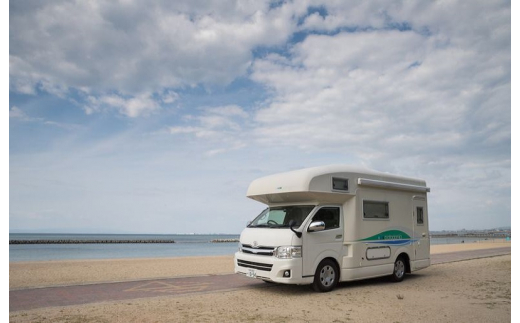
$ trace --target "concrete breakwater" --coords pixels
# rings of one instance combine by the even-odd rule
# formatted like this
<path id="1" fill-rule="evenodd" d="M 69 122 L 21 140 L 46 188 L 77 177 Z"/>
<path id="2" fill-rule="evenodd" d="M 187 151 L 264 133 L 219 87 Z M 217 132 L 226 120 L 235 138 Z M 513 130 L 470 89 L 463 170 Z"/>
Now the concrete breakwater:
<path id="1" fill-rule="evenodd" d="M 212 242 L 210 243 L 220 243 L 235 242 L 239 242 L 239 239 L 215 239 L 210 241 Z"/>
<path id="2" fill-rule="evenodd" d="M 101 239 L 91 240 L 77 240 L 71 239 L 55 240 L 51 240 L 44 239 L 40 240 L 9 240 L 9 244 L 119 244 L 142 243 L 175 243 L 175 240 L 154 239 L 140 240 L 105 240 Z"/>

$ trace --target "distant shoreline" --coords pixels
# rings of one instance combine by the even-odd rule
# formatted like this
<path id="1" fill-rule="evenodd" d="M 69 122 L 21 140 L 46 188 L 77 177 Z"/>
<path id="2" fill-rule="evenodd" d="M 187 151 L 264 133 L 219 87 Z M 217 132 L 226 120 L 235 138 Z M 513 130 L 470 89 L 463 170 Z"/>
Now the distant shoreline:
<path id="1" fill-rule="evenodd" d="M 54 240 L 42 239 L 38 239 L 36 240 L 9 240 L 9 244 L 49 244 L 131 244 L 154 243 L 158 244 L 171 243 L 176 243 L 175 240 L 153 239 L 148 239 L 118 240 L 120 239 L 112 240 L 105 240 L 101 239 L 89 240 L 67 239 Z M 239 239 L 214 239 L 208 242 L 215 243 L 224 243 L 239 242 Z"/>
<path id="2" fill-rule="evenodd" d="M 462 235 L 456 234 L 434 234 L 436 235 L 430 234 L 431 239 L 432 238 L 479 238 L 500 239 L 504 239 L 508 237 L 510 237 L 510 235 L 498 235 L 484 234 L 480 234 L 474 233 L 476 234 L 466 234 Z"/>
<path id="3" fill-rule="evenodd" d="M 175 240 L 159 240 L 155 239 L 145 240 L 138 239 L 140 240 L 72 240 L 68 239 L 60 240 L 53 240 L 39 239 L 37 240 L 9 240 L 9 244 L 70 244 L 133 244 L 140 243 L 138 244 L 145 243 L 175 243 Z"/>

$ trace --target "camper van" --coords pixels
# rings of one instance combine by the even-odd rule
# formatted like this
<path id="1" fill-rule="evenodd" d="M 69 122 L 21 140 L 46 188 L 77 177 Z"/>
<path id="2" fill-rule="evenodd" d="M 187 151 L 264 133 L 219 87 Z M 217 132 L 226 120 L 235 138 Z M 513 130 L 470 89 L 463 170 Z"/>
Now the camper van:
<path id="1" fill-rule="evenodd" d="M 305 169 L 272 175 L 254 180 L 248 188 L 247 197 L 266 205 L 265 209 L 247 225 L 240 236 L 239 250 L 235 254 L 235 273 L 270 282 L 286 284 L 311 284 L 316 291 L 325 292 L 333 290 L 338 282 L 349 281 L 385 276 L 396 282 L 402 281 L 405 274 L 430 266 L 430 246 L 428 224 L 427 194 L 430 190 L 424 180 L 393 175 L 357 167 L 342 165 L 333 165 Z"/>

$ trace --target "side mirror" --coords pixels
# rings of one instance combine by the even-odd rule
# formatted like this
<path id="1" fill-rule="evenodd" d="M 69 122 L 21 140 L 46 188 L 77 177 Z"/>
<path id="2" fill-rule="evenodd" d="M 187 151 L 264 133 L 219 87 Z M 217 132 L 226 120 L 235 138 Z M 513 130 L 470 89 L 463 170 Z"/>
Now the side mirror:
<path id="1" fill-rule="evenodd" d="M 322 221 L 317 221 L 313 222 L 309 225 L 308 230 L 310 232 L 316 232 L 323 231 L 325 228 L 325 223 Z"/>

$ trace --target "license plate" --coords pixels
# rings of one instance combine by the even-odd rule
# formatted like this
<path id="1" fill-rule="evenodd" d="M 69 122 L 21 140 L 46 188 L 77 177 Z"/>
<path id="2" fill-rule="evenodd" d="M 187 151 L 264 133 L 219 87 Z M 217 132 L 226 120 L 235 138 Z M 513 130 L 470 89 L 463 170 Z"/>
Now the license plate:
<path id="1" fill-rule="evenodd" d="M 249 269 L 247 273 L 247 277 L 256 278 L 256 270 L 254 269 Z"/>

